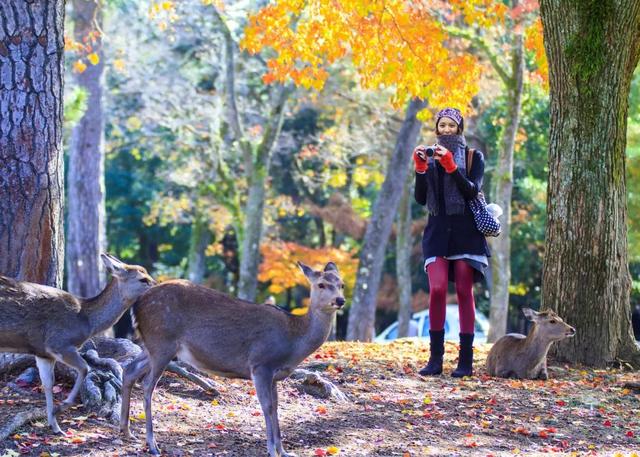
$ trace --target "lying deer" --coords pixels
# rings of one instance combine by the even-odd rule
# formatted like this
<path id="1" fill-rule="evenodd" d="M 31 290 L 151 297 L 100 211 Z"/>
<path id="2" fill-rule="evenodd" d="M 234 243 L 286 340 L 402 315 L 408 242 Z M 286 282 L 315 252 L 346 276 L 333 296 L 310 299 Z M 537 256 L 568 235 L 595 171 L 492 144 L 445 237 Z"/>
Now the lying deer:
<path id="1" fill-rule="evenodd" d="M 88 365 L 76 350 L 92 336 L 108 329 L 118 320 L 134 301 L 155 283 L 143 267 L 125 264 L 112 256 L 102 253 L 102 260 L 113 278 L 98 296 L 88 299 L 80 298 L 59 289 L 0 276 L 0 352 L 28 353 L 36 355 L 36 363 L 45 393 L 48 421 L 54 433 L 62 433 L 55 416 L 52 390 L 54 383 L 54 366 L 57 360 L 75 369 L 77 376 L 73 387 L 63 404 L 69 405 L 74 403 L 88 371 Z"/>
<path id="2" fill-rule="evenodd" d="M 534 323 L 527 337 L 521 334 L 508 334 L 499 339 L 490 350 L 486 362 L 486 367 L 489 375 L 507 378 L 511 377 L 523 379 L 548 379 L 547 362 L 547 353 L 552 343 L 575 335 L 575 329 L 567 324 L 552 311 L 537 312 L 529 308 L 524 308 L 523 312 L 527 318 Z"/>
<path id="3" fill-rule="evenodd" d="M 268 453 L 272 457 L 295 456 L 283 450 L 278 417 L 278 399 L 276 382 L 288 376 L 300 362 L 322 345 L 328 336 L 335 312 L 344 305 L 343 284 L 335 264 L 330 261 L 321 272 L 297 262 L 311 285 L 309 312 L 305 315 L 297 316 L 271 305 L 257 304 L 231 297 L 220 292 L 183 280 L 168 281 L 154 287 L 141 297 L 133 308 L 137 328 L 144 343 L 145 351 L 125 368 L 123 379 L 121 429 L 126 438 L 132 438 L 129 427 L 129 416 L 131 388 L 135 381 L 143 376 L 144 406 L 146 421 L 146 440 L 151 454 L 160 453 L 154 438 L 151 404 L 153 391 L 166 366 L 175 356 L 201 370 L 221 376 L 253 380 L 266 423 Z"/>

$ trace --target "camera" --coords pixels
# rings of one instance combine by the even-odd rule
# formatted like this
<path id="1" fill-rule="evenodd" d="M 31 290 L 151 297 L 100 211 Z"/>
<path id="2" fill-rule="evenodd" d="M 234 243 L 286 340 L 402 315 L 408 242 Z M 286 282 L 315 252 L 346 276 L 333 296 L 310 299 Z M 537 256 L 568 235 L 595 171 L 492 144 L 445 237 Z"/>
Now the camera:
<path id="1" fill-rule="evenodd" d="M 428 157 L 433 157 L 434 153 L 435 153 L 437 148 L 437 144 L 432 144 L 434 145 L 426 146 L 425 150 L 427 158 Z"/>

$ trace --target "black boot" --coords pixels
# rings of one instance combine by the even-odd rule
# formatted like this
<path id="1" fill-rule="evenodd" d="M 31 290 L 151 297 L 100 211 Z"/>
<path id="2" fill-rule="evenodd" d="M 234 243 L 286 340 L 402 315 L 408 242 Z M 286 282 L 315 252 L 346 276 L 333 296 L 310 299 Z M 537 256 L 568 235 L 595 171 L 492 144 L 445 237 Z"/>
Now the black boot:
<path id="1" fill-rule="evenodd" d="M 436 331 L 430 330 L 430 357 L 427 365 L 419 371 L 419 374 L 425 376 L 432 376 L 442 374 L 444 347 L 444 330 Z"/>
<path id="2" fill-rule="evenodd" d="M 472 376 L 473 372 L 472 366 L 473 364 L 473 346 L 474 334 L 466 334 L 460 333 L 460 345 L 458 365 L 456 369 L 452 373 L 451 377 L 457 377 Z"/>

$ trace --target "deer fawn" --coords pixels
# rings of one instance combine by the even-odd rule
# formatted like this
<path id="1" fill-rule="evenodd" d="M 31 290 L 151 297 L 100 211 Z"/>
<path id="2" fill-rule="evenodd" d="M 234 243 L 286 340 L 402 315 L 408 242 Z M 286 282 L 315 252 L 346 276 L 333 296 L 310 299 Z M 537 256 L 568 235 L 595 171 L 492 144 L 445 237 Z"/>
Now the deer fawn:
<path id="1" fill-rule="evenodd" d="M 309 312 L 305 315 L 297 316 L 271 305 L 250 303 L 183 280 L 168 281 L 154 287 L 141 297 L 133 308 L 138 330 L 144 343 L 145 352 L 132 361 L 124 370 L 122 399 L 121 430 L 128 439 L 132 437 L 129 427 L 129 412 L 131 388 L 135 381 L 143 376 L 144 404 L 146 420 L 146 440 L 151 454 L 160 454 L 154 437 L 151 404 L 153 391 L 167 364 L 176 356 L 197 368 L 224 377 L 252 379 L 266 422 L 268 454 L 272 457 L 295 456 L 283 450 L 278 417 L 278 399 L 276 382 L 288 376 L 300 362 L 322 345 L 328 336 L 335 312 L 344 305 L 343 284 L 335 264 L 330 261 L 321 272 L 297 262 L 311 285 Z"/>
<path id="2" fill-rule="evenodd" d="M 59 289 L 0 276 L 0 351 L 7 352 L 34 354 L 45 393 L 48 421 L 54 433 L 62 433 L 55 416 L 53 399 L 54 369 L 55 362 L 59 361 L 75 369 L 77 373 L 76 381 L 64 404 L 74 404 L 88 370 L 88 365 L 76 350 L 90 337 L 111 327 L 141 294 L 155 283 L 143 267 L 124 264 L 113 256 L 102 254 L 102 260 L 114 278 L 97 297 L 88 299 L 80 298 Z"/>
<path id="3" fill-rule="evenodd" d="M 567 324 L 552 311 L 544 311 L 539 313 L 529 308 L 524 308 L 523 312 L 527 318 L 534 323 L 527 337 L 521 334 L 508 334 L 499 339 L 490 350 L 486 362 L 486 367 L 489 375 L 507 378 L 511 377 L 523 379 L 548 379 L 547 362 L 547 353 L 552 343 L 575 335 L 575 329 Z"/>

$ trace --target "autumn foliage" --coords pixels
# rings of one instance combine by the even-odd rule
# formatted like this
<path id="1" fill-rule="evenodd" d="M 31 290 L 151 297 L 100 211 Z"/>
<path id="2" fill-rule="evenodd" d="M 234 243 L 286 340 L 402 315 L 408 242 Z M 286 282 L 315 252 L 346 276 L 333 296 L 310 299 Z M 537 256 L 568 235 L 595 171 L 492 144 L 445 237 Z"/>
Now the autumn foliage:
<path id="1" fill-rule="evenodd" d="M 318 0 L 281 0 L 268 5 L 250 18 L 241 46 L 253 54 L 265 48 L 274 49 L 276 56 L 268 60 L 268 72 L 263 76 L 266 82 L 284 82 L 291 79 L 296 85 L 321 90 L 328 76 L 327 67 L 341 58 L 349 57 L 357 70 L 360 86 L 375 90 L 381 87 L 394 87 L 393 104 L 399 107 L 410 97 L 427 98 L 432 106 L 453 106 L 466 107 L 478 89 L 480 70 L 476 57 L 459 49 L 447 42 L 449 38 L 443 27 L 444 23 L 461 18 L 465 23 L 488 24 L 502 19 L 507 10 L 503 3 L 487 0 L 453 1 L 445 2 L 430 0 L 408 2 L 401 0 L 374 1 L 348 0 L 339 2 Z"/>
<path id="2" fill-rule="evenodd" d="M 345 295 L 348 296 L 355 283 L 358 262 L 355 251 L 346 251 L 335 247 L 313 248 L 291 242 L 271 242 L 262 244 L 261 249 L 263 260 L 259 268 L 258 280 L 264 283 L 269 282 L 268 291 L 274 294 L 279 294 L 298 285 L 308 285 L 307 281 L 296 262 L 300 261 L 316 269 L 322 269 L 328 261 L 332 261 L 337 265 L 345 285 Z"/>

